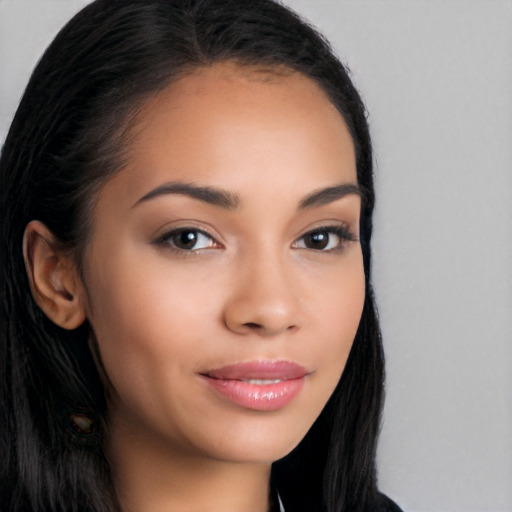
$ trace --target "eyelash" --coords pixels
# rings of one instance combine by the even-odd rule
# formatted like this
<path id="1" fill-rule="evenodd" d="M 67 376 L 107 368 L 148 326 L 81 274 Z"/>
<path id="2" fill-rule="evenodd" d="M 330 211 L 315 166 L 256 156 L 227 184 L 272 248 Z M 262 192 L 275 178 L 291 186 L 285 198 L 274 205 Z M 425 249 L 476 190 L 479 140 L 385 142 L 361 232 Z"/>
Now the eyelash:
<path id="1" fill-rule="evenodd" d="M 357 241 L 357 237 L 346 227 L 341 225 L 327 225 L 318 227 L 307 232 L 293 242 L 292 247 L 298 249 L 303 249 L 321 252 L 334 253 L 342 252 L 345 248 L 347 243 Z M 211 248 L 222 248 L 221 244 L 215 240 L 215 238 L 206 231 L 192 227 L 184 227 L 169 231 L 160 236 L 153 242 L 155 245 L 164 246 L 175 252 L 183 254 L 196 252 Z M 190 248 L 189 249 L 177 246 L 176 243 L 171 241 L 173 237 L 181 236 L 188 233 L 195 236 L 196 241 L 192 240 L 196 246 L 198 237 L 203 237 L 209 239 L 209 243 L 208 247 Z M 299 243 L 309 237 L 321 234 L 328 234 L 326 246 L 320 248 L 307 247 L 305 243 L 303 247 L 299 246 Z M 325 249 L 331 242 L 332 235 L 338 236 L 339 240 L 335 247 Z"/>
<path id="2" fill-rule="evenodd" d="M 213 248 L 221 247 L 221 245 L 216 241 L 212 235 L 205 231 L 194 227 L 185 227 L 181 228 L 178 228 L 165 233 L 157 238 L 153 243 L 160 246 L 164 246 L 173 251 L 183 254 L 196 252 L 205 249 Z M 195 234 L 196 238 L 199 236 L 209 239 L 209 247 L 203 247 L 199 249 L 193 249 L 195 248 L 188 249 L 181 247 L 179 247 L 171 241 L 173 237 L 186 234 L 186 233 Z"/>
<path id="3" fill-rule="evenodd" d="M 313 235 L 324 234 L 328 234 L 327 245 L 331 243 L 332 234 L 338 237 L 339 241 L 336 246 L 328 249 L 323 248 L 319 249 L 304 247 L 296 247 L 300 249 L 307 249 L 320 252 L 335 253 L 339 253 L 343 251 L 348 243 L 358 241 L 356 236 L 344 225 L 326 225 L 317 227 L 307 232 L 294 242 L 294 246 L 307 237 L 312 237 Z"/>

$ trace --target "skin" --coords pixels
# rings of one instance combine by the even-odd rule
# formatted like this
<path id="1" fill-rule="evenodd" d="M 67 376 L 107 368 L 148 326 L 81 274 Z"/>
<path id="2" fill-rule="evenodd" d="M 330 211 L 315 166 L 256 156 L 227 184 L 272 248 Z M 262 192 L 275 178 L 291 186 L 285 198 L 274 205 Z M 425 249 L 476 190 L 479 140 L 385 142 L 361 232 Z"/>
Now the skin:
<path id="1" fill-rule="evenodd" d="M 34 295 L 50 317 L 68 329 L 87 318 L 94 333 L 104 370 L 109 404 L 110 434 L 107 449 L 123 511 L 267 511 L 270 464 L 288 453 L 299 443 L 321 411 L 340 378 L 356 332 L 364 301 L 364 277 L 362 255 L 358 237 L 360 198 L 357 193 L 339 194 L 304 207 L 304 200 L 317 190 L 357 183 L 353 143 L 343 119 L 316 84 L 298 73 L 260 70 L 223 63 L 188 74 L 149 101 L 141 112 L 129 153 L 129 164 L 104 185 L 97 199 L 89 242 L 83 255 L 84 283 L 71 263 L 48 243 L 52 236 L 36 221 L 27 228 L 25 252 Z M 275 411 L 255 411 L 229 401 L 206 385 L 199 374 L 225 365 L 256 360 L 286 360 L 298 363 L 308 370 L 301 391 L 291 402 Z M 161 193 L 141 199 L 163 185 L 177 182 L 224 190 L 235 203 L 231 209 L 180 193 Z M 192 251 L 178 248 L 179 237 L 165 235 L 181 227 L 203 231 Z M 311 230 L 329 240 L 327 247 L 309 243 Z M 339 227 L 350 236 L 329 233 L 325 226 Z"/>

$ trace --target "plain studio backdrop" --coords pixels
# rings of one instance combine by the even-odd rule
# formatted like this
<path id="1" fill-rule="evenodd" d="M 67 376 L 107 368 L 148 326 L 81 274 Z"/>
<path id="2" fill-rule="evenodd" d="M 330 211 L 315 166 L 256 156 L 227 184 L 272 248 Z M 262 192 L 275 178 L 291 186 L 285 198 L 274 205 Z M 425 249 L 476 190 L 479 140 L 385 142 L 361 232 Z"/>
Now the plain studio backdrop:
<path id="1" fill-rule="evenodd" d="M 500 0 L 286 0 L 287 4 L 313 22 L 331 41 L 342 60 L 347 64 L 367 103 L 376 153 L 376 183 L 378 198 L 376 210 L 373 271 L 387 357 L 388 378 L 387 397 L 379 454 L 379 485 L 408 512 L 512 512 L 512 1 Z M 2 141 L 33 66 L 60 27 L 88 0 L 0 0 L 0 137 Z"/>

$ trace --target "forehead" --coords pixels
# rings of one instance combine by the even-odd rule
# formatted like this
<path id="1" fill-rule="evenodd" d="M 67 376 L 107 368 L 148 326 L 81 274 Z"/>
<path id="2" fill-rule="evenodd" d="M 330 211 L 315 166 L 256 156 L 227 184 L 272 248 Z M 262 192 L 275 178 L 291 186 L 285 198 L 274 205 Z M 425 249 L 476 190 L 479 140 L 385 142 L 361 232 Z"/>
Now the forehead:
<path id="1" fill-rule="evenodd" d="M 310 188 L 316 188 L 342 182 L 356 182 L 354 146 L 343 118 L 320 87 L 312 80 L 299 73 L 283 68 L 242 67 L 232 63 L 219 63 L 208 67 L 200 68 L 184 76 L 149 100 L 139 114 L 129 149 L 126 168 L 119 175 L 131 178 L 133 186 L 139 190 L 148 189 L 170 180 L 194 181 L 232 188 L 246 183 L 248 175 L 271 182 L 278 176 L 288 173 L 288 178 L 307 179 L 311 181 Z M 316 169 L 314 173 L 300 173 L 303 168 Z"/>

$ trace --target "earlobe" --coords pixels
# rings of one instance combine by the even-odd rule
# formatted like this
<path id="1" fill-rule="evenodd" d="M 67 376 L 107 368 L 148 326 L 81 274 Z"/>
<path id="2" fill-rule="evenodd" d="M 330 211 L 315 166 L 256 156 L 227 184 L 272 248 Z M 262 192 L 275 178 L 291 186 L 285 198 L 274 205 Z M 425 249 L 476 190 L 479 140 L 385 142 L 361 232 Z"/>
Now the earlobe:
<path id="1" fill-rule="evenodd" d="M 37 304 L 54 323 L 65 329 L 73 329 L 81 325 L 85 319 L 85 313 L 82 301 L 81 284 L 75 264 L 69 252 L 63 249 L 49 229 L 39 221 L 32 221 L 26 226 L 23 242 L 23 251 L 25 263 L 32 294 Z"/>

